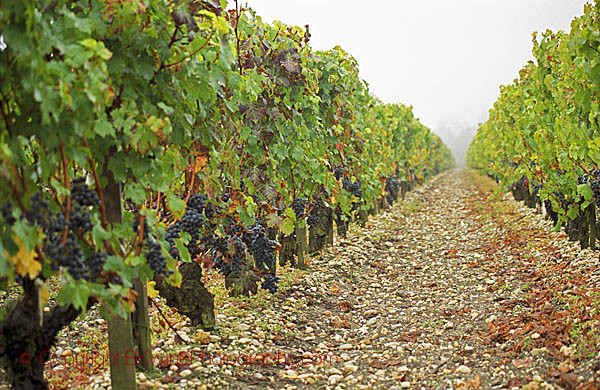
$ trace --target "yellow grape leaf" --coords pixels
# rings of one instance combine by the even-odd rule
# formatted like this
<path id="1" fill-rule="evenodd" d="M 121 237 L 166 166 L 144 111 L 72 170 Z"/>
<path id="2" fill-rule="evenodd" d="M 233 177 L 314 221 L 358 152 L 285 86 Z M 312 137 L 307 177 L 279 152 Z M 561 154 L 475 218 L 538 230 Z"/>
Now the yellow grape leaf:
<path id="1" fill-rule="evenodd" d="M 148 297 L 152 298 L 156 298 L 159 294 L 159 293 L 154 287 L 156 283 L 155 281 L 147 281 L 147 291 Z"/>
<path id="2" fill-rule="evenodd" d="M 136 298 L 138 294 L 134 289 L 129 289 L 127 294 L 126 297 L 129 307 L 131 311 L 134 311 L 136 308 L 135 304 Z"/>
<path id="3" fill-rule="evenodd" d="M 201 344 L 209 344 L 210 342 L 210 333 L 200 330 L 196 333 L 195 337 L 196 341 L 197 341 Z"/>
<path id="4" fill-rule="evenodd" d="M 196 163 L 194 167 L 194 173 L 197 173 L 201 171 L 205 168 L 207 162 L 207 158 L 204 156 L 199 156 L 197 157 L 196 158 Z"/>
<path id="5" fill-rule="evenodd" d="M 47 286 L 45 284 L 40 290 L 40 294 L 41 304 L 44 305 L 45 305 L 49 298 L 49 291 Z"/>
<path id="6" fill-rule="evenodd" d="M 39 273 L 42 267 L 41 263 L 36 260 L 36 251 L 27 249 L 25 245 L 19 237 L 15 237 L 15 242 L 19 248 L 19 250 L 14 256 L 10 256 L 10 254 L 5 250 L 5 256 L 10 262 L 16 266 L 16 272 L 21 276 L 29 276 L 29 278 L 33 280 Z"/>

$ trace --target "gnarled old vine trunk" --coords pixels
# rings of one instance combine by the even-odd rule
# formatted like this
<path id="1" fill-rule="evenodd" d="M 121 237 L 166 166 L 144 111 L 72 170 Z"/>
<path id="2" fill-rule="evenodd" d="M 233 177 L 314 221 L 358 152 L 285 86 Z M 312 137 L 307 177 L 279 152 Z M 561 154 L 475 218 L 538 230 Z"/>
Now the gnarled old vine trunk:
<path id="1" fill-rule="evenodd" d="M 181 287 L 177 288 L 169 285 L 163 280 L 156 283 L 156 288 L 159 292 L 161 296 L 165 298 L 169 306 L 177 308 L 180 313 L 189 317 L 194 326 L 200 325 L 203 329 L 208 330 L 213 329 L 215 324 L 214 305 L 214 296 L 207 290 L 202 281 L 202 269 L 200 265 L 192 262 L 193 263 L 184 263 L 179 266 L 182 277 Z"/>
<path id="2" fill-rule="evenodd" d="M 59 332 L 78 317 L 81 311 L 71 306 L 55 306 L 49 312 L 41 314 L 39 288 L 34 281 L 26 278 L 23 281 L 24 295 L 17 301 L 12 301 L 6 304 L 6 316 L 0 325 L 0 362 L 6 371 L 9 382 L 15 390 L 47 389 L 47 385 L 44 379 L 44 365 L 50 358 L 50 350 L 56 341 Z"/>

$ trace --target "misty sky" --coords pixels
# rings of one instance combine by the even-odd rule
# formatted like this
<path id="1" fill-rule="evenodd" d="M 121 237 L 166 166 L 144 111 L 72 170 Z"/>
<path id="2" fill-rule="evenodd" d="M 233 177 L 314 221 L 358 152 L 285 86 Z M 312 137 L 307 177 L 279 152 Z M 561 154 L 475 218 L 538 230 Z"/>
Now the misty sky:
<path id="1" fill-rule="evenodd" d="M 572 18 L 583 13 L 584 0 L 369 0 L 240 0 L 240 4 L 247 4 L 267 21 L 279 20 L 287 24 L 303 26 L 310 24 L 312 48 L 319 50 L 339 45 L 353 55 L 359 63 L 361 77 L 369 83 L 371 91 L 385 102 L 398 102 L 413 106 L 415 115 L 427 126 L 447 139 L 450 132 L 458 133 L 463 126 L 473 127 L 487 119 L 488 111 L 498 96 L 499 85 L 509 83 L 518 76 L 518 71 L 531 57 L 531 35 L 533 31 L 555 30 L 562 29 L 568 31 Z"/>

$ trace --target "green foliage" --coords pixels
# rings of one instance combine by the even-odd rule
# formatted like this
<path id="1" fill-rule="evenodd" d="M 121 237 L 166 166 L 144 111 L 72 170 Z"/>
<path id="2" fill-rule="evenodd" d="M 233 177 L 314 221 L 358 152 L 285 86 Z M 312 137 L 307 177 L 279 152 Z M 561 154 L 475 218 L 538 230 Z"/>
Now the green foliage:
<path id="1" fill-rule="evenodd" d="M 104 251 L 110 254 L 98 281 L 81 280 L 59 295 L 61 303 L 83 304 L 88 296 L 100 297 L 113 312 L 124 313 L 130 305 L 130 288 L 133 278 L 153 274 L 140 249 L 139 234 L 131 227 L 135 216 L 143 214 L 153 235 L 161 242 L 175 285 L 181 278 L 163 240 L 165 224 L 183 216 L 186 195 L 190 190 L 205 193 L 212 204 L 236 221 L 250 226 L 258 218 L 287 233 L 296 225 L 295 216 L 281 216 L 295 197 L 322 198 L 330 205 L 345 204 L 344 211 L 351 212 L 352 198 L 332 172 L 334 164 L 344 166 L 346 179 L 362 181 L 364 208 L 373 207 L 383 193 L 386 178 L 395 173 L 404 180 L 417 180 L 455 165 L 448 148 L 413 116 L 410 106 L 383 103 L 369 93 L 367 84 L 358 77 L 358 63 L 338 46 L 326 52 L 312 52 L 305 29 L 263 22 L 252 10 L 225 11 L 226 2 L 167 2 L 163 0 L 91 0 L 87 2 L 22 0 L 0 3 L 0 34 L 8 46 L 0 54 L 0 206 L 11 202 L 18 217 L 27 211 L 34 193 L 40 192 L 53 211 L 66 212 L 69 208 L 69 178 L 86 176 L 88 184 L 101 195 L 111 173 L 123 189 L 125 223 L 108 223 L 103 206 L 90 210 L 94 229 L 76 238 L 86 254 Z M 0 226 L 0 277 L 24 276 L 13 257 L 25 244 L 42 266 L 43 277 L 68 270 L 51 268 L 52 259 L 44 257 L 44 234 L 23 219 L 12 227 L 4 223 Z M 244 291 L 253 289 L 256 281 L 246 276 Z M 176 241 L 185 261 L 190 260 L 180 241 Z M 112 282 L 115 274 L 122 278 L 123 286 Z"/>
<path id="2" fill-rule="evenodd" d="M 500 87 L 500 95 L 490 112 L 489 120 L 481 125 L 468 151 L 467 162 L 469 166 L 481 169 L 499 179 L 506 187 L 525 175 L 530 183 L 539 183 L 541 188 L 537 194 L 542 201 L 550 201 L 555 211 L 573 218 L 592 201 L 594 195 L 589 184 L 578 184 L 578 177 L 590 173 L 597 168 L 600 161 L 599 124 L 600 56 L 600 30 L 599 13 L 600 1 L 585 6 L 583 15 L 573 19 L 570 33 L 546 31 L 541 34 L 533 34 L 533 53 L 535 60 L 527 63 L 512 84 Z M 577 204 L 577 207 L 565 207 L 565 204 Z"/>

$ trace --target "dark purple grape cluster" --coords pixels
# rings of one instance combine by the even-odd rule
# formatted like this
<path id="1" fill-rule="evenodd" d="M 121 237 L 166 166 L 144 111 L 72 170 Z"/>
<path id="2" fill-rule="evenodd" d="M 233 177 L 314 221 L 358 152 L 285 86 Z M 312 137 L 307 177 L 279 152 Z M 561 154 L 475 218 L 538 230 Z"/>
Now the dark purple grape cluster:
<path id="1" fill-rule="evenodd" d="M 118 275 L 115 275 L 109 282 L 113 284 L 123 286 L 123 282 L 122 278 Z"/>
<path id="2" fill-rule="evenodd" d="M 400 183 L 396 175 L 389 175 L 391 176 L 386 179 L 386 186 L 385 184 L 386 194 L 386 199 L 390 205 L 392 205 L 397 197 L 400 190 Z"/>
<path id="3" fill-rule="evenodd" d="M 83 207 L 96 207 L 100 205 L 100 200 L 97 194 L 94 190 L 89 189 L 88 185 L 84 182 L 86 181 L 85 177 L 81 177 L 73 180 L 71 186 L 71 201 Z"/>
<path id="4" fill-rule="evenodd" d="M 266 274 L 268 275 L 265 275 L 263 280 L 261 284 L 261 288 L 267 290 L 272 294 L 276 293 L 278 289 L 278 284 L 280 280 L 278 276 L 270 274 Z"/>
<path id="5" fill-rule="evenodd" d="M 353 195 L 358 199 L 362 199 L 363 194 L 361 186 L 362 184 L 360 180 L 353 182 L 347 179 L 344 179 L 342 183 L 343 183 L 343 189 L 349 192 Z"/>
<path id="6" fill-rule="evenodd" d="M 227 256 L 228 260 L 227 262 L 223 252 L 221 252 L 224 248 L 214 250 L 212 254 L 216 255 L 214 259 L 215 264 L 221 273 L 226 277 L 232 274 L 236 276 L 240 274 L 241 270 L 241 266 L 245 258 L 246 250 L 246 245 L 239 236 L 233 236 L 228 240 Z"/>
<path id="7" fill-rule="evenodd" d="M 343 166 L 339 165 L 335 165 L 333 170 L 336 180 L 340 180 L 343 176 L 344 178 L 345 172 Z"/>
<path id="8" fill-rule="evenodd" d="M 596 168 L 592 169 L 589 173 L 589 183 L 594 195 L 594 199 L 596 206 L 596 207 L 600 207 L 600 169 Z"/>
<path id="9" fill-rule="evenodd" d="M 535 181 L 532 181 L 533 196 L 536 198 L 536 202 L 541 205 L 542 203 L 542 202 L 539 196 L 539 192 L 542 190 L 543 186 L 542 184 Z"/>
<path id="10" fill-rule="evenodd" d="M 297 220 L 302 219 L 305 215 L 307 203 L 306 199 L 301 198 L 297 198 L 293 200 L 292 207 L 295 214 Z"/>
<path id="11" fill-rule="evenodd" d="M 12 226 L 16 222 L 16 218 L 12 215 L 13 208 L 13 204 L 9 201 L 1 207 L 0 208 L 0 212 L 3 218 L 7 225 Z"/>
<path id="12" fill-rule="evenodd" d="M 108 256 L 105 252 L 98 252 L 84 260 L 88 270 L 88 274 L 86 279 L 91 280 L 95 280 L 100 274 L 102 270 Z"/>
<path id="13" fill-rule="evenodd" d="M 132 223 L 132 226 L 133 230 L 136 234 L 136 236 L 139 232 L 139 214 L 136 214 Z M 148 236 L 149 238 L 149 228 L 147 222 L 147 221 L 144 217 L 143 224 L 143 234 L 142 239 L 145 240 Z"/>
<path id="14" fill-rule="evenodd" d="M 186 209 L 191 209 L 195 210 L 198 214 L 203 214 L 205 210 L 207 202 L 207 196 L 202 194 L 194 194 L 189 197 L 187 204 Z"/>
<path id="15" fill-rule="evenodd" d="M 149 237 L 145 242 L 144 248 L 145 246 L 146 250 L 144 253 L 150 267 L 154 273 L 158 275 L 162 275 L 166 274 L 166 258 L 162 251 L 160 243 Z"/>
<path id="16" fill-rule="evenodd" d="M 91 207 L 96 207 L 101 203 L 95 191 L 91 190 L 85 183 L 85 177 L 73 179 L 71 187 L 71 205 L 68 222 L 64 211 L 53 212 L 49 204 L 39 192 L 32 196 L 30 207 L 25 213 L 25 218 L 32 224 L 42 229 L 46 237 L 43 247 L 45 254 L 51 261 L 50 267 L 56 271 L 61 267 L 65 268 L 73 278 L 78 279 L 85 278 L 91 280 L 95 279 L 101 271 L 106 258 L 106 254 L 94 254 L 85 260 L 81 246 L 82 242 L 78 237 L 94 229 L 90 214 Z M 65 238 L 65 228 L 67 230 Z"/>
<path id="17" fill-rule="evenodd" d="M 312 227 L 321 224 L 321 219 L 326 210 L 325 204 L 320 197 L 313 205 L 312 209 L 308 216 L 307 220 L 307 224 Z"/>
<path id="18" fill-rule="evenodd" d="M 94 226 L 88 211 L 79 206 L 76 206 L 71 208 L 71 214 L 69 220 L 69 226 L 72 231 L 80 234 L 91 231 Z"/>
<path id="19" fill-rule="evenodd" d="M 276 260 L 275 255 L 275 251 L 277 244 L 274 240 L 269 239 L 263 226 L 257 223 L 248 229 L 244 235 L 243 239 L 247 246 L 255 261 L 255 265 L 259 270 L 274 269 Z"/>
<path id="20" fill-rule="evenodd" d="M 68 234 L 67 238 L 64 244 L 61 244 L 62 237 L 58 234 L 53 234 L 55 235 L 48 236 L 45 247 L 45 252 L 48 257 L 56 261 L 51 267 L 56 270 L 60 267 L 65 267 L 73 278 L 77 280 L 85 277 L 88 271 L 83 261 L 83 254 L 78 243 L 72 234 Z"/>

